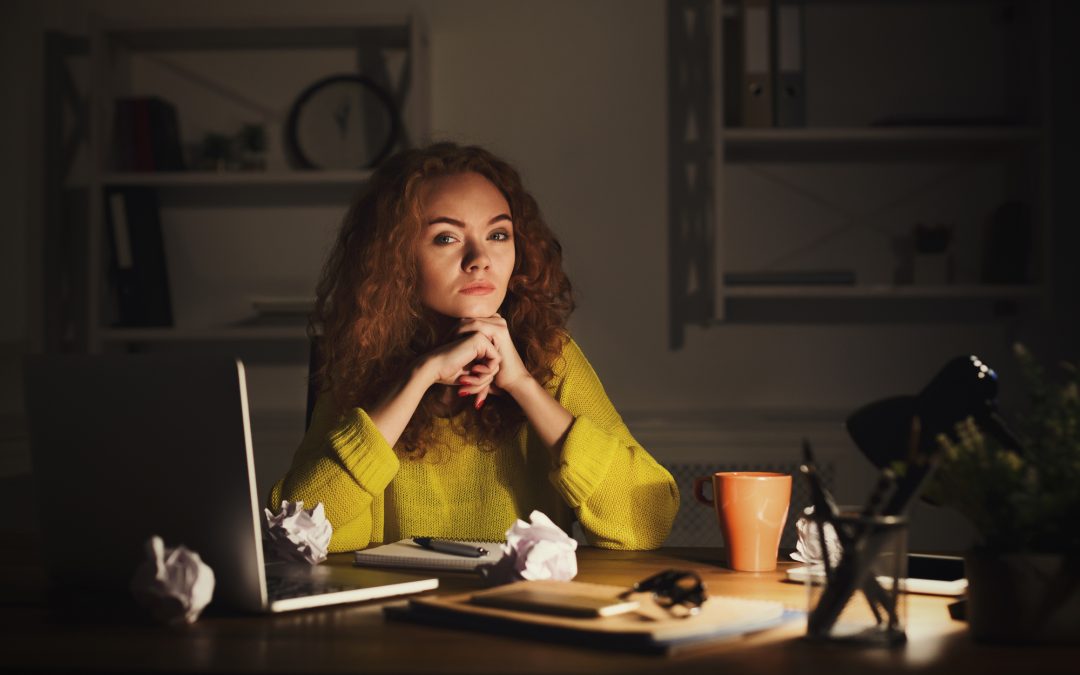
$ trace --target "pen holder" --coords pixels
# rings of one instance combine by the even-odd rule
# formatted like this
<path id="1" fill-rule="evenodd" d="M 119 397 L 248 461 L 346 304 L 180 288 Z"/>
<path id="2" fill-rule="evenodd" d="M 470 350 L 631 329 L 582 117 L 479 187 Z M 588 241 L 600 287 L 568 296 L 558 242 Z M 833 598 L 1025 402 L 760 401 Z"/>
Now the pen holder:
<path id="1" fill-rule="evenodd" d="M 833 522 L 838 535 L 836 540 L 823 540 L 824 564 L 819 564 L 808 580 L 808 621 L 807 638 L 812 639 L 863 644 L 896 645 L 906 642 L 906 598 L 900 590 L 907 573 L 907 519 L 899 516 L 866 516 L 859 514 L 842 514 Z"/>

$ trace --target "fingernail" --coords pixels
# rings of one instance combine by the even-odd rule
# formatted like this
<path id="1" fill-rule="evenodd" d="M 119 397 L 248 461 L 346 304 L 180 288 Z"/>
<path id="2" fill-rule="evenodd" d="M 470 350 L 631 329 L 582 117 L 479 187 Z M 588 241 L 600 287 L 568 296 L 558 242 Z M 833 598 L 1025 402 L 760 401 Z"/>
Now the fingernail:
<path id="1" fill-rule="evenodd" d="M 486 400 L 486 398 L 478 398 L 475 404 L 475 408 L 476 410 L 480 410 L 483 406 Z"/>
<path id="2" fill-rule="evenodd" d="M 467 391 L 463 390 L 459 390 L 458 395 L 460 397 L 464 397 L 469 395 L 471 394 Z"/>

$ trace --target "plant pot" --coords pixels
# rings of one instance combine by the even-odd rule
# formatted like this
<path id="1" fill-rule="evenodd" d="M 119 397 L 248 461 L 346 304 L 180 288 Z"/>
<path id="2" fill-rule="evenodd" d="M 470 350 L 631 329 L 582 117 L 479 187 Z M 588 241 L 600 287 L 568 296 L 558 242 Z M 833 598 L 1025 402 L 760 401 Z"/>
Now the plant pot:
<path id="1" fill-rule="evenodd" d="M 976 549 L 965 555 L 966 573 L 969 581 L 967 616 L 973 638 L 979 642 L 1025 644 L 1080 644 L 1080 555 L 1004 553 Z"/>

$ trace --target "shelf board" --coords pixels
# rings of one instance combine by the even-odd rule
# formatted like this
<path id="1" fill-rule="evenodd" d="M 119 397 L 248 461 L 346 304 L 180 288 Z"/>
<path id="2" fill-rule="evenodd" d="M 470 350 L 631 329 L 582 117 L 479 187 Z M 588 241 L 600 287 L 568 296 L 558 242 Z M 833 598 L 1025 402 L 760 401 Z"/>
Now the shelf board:
<path id="1" fill-rule="evenodd" d="M 137 342 L 235 341 L 288 340 L 307 340 L 306 325 L 290 325 L 288 326 L 253 326 L 195 329 L 173 328 L 112 328 L 101 330 L 101 341 L 112 343 Z"/>
<path id="2" fill-rule="evenodd" d="M 116 172 L 103 174 L 102 183 L 106 186 L 192 187 L 260 186 L 309 185 L 313 186 L 356 185 L 368 181 L 373 172 L 369 170 L 311 170 L 307 171 L 226 171 L 222 172 L 202 171 L 140 172 Z"/>
<path id="3" fill-rule="evenodd" d="M 874 298 L 964 300 L 1011 300 L 1033 299 L 1039 297 L 1043 291 L 1041 286 L 1029 285 L 913 285 L 868 284 L 864 285 L 768 285 L 724 286 L 723 295 L 727 298 L 781 299 L 813 299 Z"/>
<path id="4" fill-rule="evenodd" d="M 364 44 L 376 44 L 384 48 L 404 48 L 408 46 L 411 15 L 401 14 L 380 16 L 302 17 L 255 18 L 245 17 L 231 20 L 221 18 L 173 17 L 167 22 L 155 22 L 114 20 L 102 23 L 101 30 L 108 38 L 138 52 L 192 50 L 281 49 L 311 48 L 315 49 L 354 48 Z"/>
<path id="5" fill-rule="evenodd" d="M 934 127 L 875 127 L 779 128 L 730 128 L 723 130 L 722 137 L 725 143 L 750 146 L 756 144 L 847 143 L 937 142 L 983 144 L 1029 142 L 1038 141 L 1043 137 L 1039 128 L 1026 126 L 1006 127 Z"/>

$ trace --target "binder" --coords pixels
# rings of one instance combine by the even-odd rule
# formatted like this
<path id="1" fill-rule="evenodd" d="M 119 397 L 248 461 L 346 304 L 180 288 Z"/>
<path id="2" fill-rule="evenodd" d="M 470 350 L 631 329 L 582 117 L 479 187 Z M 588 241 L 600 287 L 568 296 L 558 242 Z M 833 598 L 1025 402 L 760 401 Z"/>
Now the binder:
<path id="1" fill-rule="evenodd" d="M 742 79 L 743 67 L 742 62 L 743 48 L 742 41 L 741 14 L 736 7 L 725 3 L 723 7 L 722 22 L 722 54 L 724 126 L 728 128 L 741 126 L 742 120 L 743 83 Z"/>
<path id="2" fill-rule="evenodd" d="M 106 219 L 111 249 L 110 271 L 115 301 L 115 327 L 148 327 L 171 326 L 173 322 L 163 238 L 156 192 L 151 188 L 118 188 L 106 192 Z"/>
<path id="3" fill-rule="evenodd" d="M 743 54 L 742 121 L 744 127 L 773 127 L 773 96 L 772 59 L 770 43 L 771 9 L 771 0 L 744 0 L 743 19 Z"/>
<path id="4" fill-rule="evenodd" d="M 777 127 L 801 127 L 806 126 L 804 0 L 778 0 L 775 9 L 775 45 L 776 51 L 774 89 L 775 119 Z"/>

